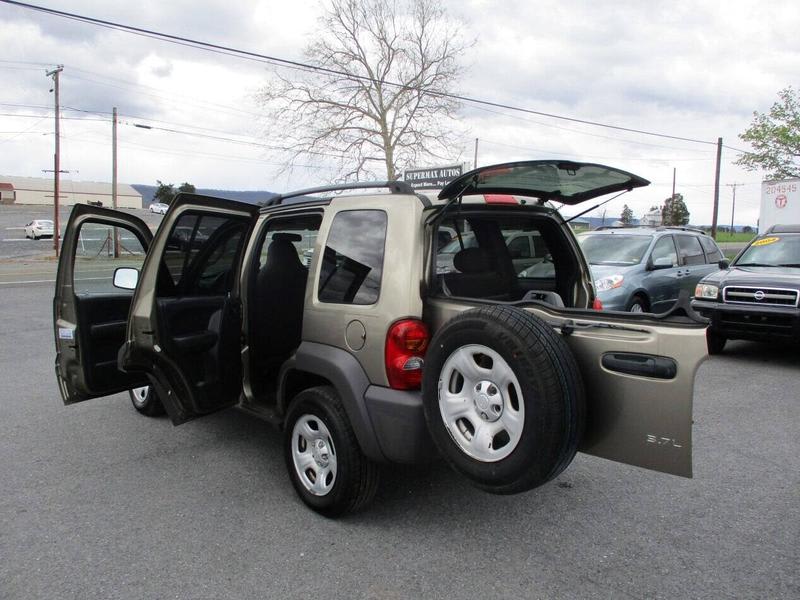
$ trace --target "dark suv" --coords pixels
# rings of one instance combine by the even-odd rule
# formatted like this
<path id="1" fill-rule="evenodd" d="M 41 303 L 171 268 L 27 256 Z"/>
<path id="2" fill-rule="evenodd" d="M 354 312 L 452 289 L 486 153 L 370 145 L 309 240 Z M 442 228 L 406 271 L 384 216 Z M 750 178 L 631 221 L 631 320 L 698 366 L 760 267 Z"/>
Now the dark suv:
<path id="1" fill-rule="evenodd" d="M 729 266 L 723 263 L 724 268 L 704 278 L 696 287 L 693 308 L 711 321 L 707 334 L 709 354 L 721 353 L 728 339 L 742 339 L 758 341 L 800 341 L 800 225 L 776 225 L 750 243 Z"/>
<path id="2" fill-rule="evenodd" d="M 684 227 L 632 228 L 616 227 L 585 233 L 577 237 L 590 266 L 598 296 L 605 310 L 640 312 L 664 312 L 673 307 L 683 289 L 690 296 L 698 281 L 718 268 L 718 261 L 724 257 L 713 239 L 698 230 Z"/>

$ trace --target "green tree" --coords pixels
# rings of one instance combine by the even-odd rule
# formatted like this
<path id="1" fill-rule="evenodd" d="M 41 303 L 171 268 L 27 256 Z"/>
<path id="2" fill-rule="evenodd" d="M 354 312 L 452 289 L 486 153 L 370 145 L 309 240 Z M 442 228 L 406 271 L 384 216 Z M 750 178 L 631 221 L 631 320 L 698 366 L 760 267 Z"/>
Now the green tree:
<path id="1" fill-rule="evenodd" d="M 800 176 L 800 99 L 796 91 L 790 86 L 778 92 L 779 100 L 773 104 L 768 113 L 753 112 L 753 120 L 747 130 L 739 135 L 740 139 L 750 144 L 754 151 L 740 154 L 735 163 L 750 171 L 765 170 L 769 179 L 782 179 Z"/>
<path id="2" fill-rule="evenodd" d="M 157 188 L 154 194 L 153 199 L 154 202 L 158 202 L 170 205 L 176 194 L 176 192 L 173 184 L 165 184 L 161 181 L 157 179 Z"/>
<path id="3" fill-rule="evenodd" d="M 634 215 L 632 211 L 627 204 L 625 204 L 621 213 L 620 221 L 626 225 L 630 225 L 633 221 Z"/>
<path id="4" fill-rule="evenodd" d="M 177 194 L 182 192 L 189 193 L 196 193 L 196 189 L 193 184 L 186 182 L 183 183 L 176 189 L 173 183 L 165 184 L 161 181 L 157 179 L 157 188 L 154 194 L 153 201 L 167 204 L 171 204 Z"/>
<path id="5" fill-rule="evenodd" d="M 663 225 L 675 225 L 679 226 L 688 225 L 690 218 L 690 214 L 687 208 L 682 194 L 677 193 L 665 200 L 662 209 L 662 221 Z"/>

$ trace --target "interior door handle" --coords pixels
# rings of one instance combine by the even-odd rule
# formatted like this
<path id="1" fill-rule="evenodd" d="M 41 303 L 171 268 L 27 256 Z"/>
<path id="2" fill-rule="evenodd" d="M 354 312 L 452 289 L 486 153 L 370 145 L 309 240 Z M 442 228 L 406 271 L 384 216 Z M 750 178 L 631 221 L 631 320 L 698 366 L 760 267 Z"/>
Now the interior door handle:
<path id="1" fill-rule="evenodd" d="M 218 337 L 216 332 L 206 331 L 178 336 L 174 336 L 172 340 L 174 345 L 178 350 L 189 353 L 196 353 L 208 351 L 216 344 Z"/>

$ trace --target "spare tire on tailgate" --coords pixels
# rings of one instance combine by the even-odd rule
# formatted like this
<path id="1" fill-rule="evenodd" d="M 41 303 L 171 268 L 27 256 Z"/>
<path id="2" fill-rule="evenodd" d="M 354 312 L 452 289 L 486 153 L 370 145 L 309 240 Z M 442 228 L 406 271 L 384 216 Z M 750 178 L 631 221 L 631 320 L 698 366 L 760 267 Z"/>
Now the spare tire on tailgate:
<path id="1" fill-rule="evenodd" d="M 575 455 L 583 429 L 585 410 L 584 389 L 578 366 L 566 342 L 545 321 L 523 310 L 507 306 L 488 306 L 463 312 L 444 325 L 435 335 L 426 356 L 423 380 L 423 402 L 425 417 L 434 442 L 451 466 L 477 486 L 492 493 L 511 494 L 534 488 L 554 478 L 569 465 Z"/>

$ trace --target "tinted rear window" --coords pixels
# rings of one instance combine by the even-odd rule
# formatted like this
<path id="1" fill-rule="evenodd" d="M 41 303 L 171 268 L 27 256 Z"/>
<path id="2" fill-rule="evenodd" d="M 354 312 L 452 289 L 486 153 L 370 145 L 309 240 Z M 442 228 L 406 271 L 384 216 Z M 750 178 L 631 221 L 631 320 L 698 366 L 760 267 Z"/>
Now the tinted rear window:
<path id="1" fill-rule="evenodd" d="M 318 297 L 321 302 L 364 305 L 374 304 L 378 299 L 381 285 L 387 217 L 385 212 L 376 210 L 341 211 L 333 220 L 323 253 L 318 290 Z"/>

